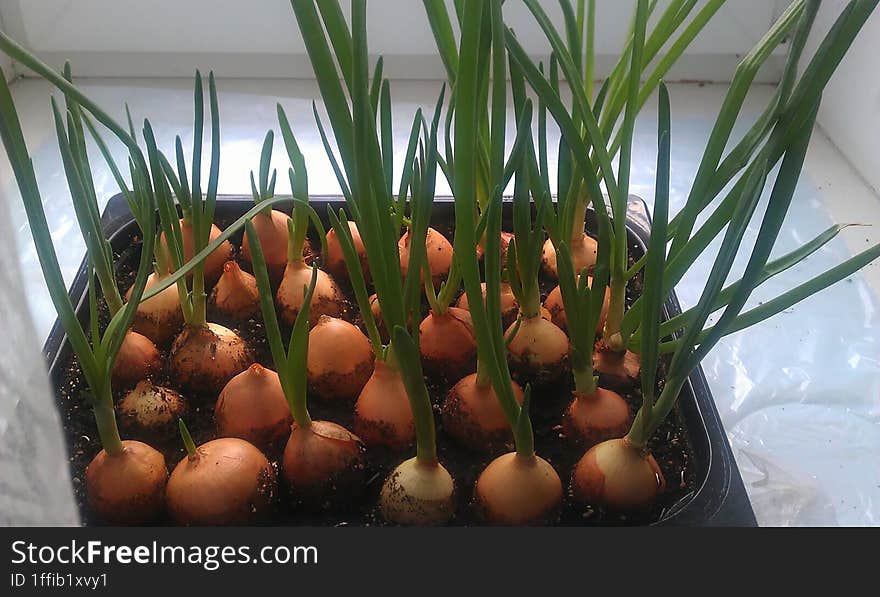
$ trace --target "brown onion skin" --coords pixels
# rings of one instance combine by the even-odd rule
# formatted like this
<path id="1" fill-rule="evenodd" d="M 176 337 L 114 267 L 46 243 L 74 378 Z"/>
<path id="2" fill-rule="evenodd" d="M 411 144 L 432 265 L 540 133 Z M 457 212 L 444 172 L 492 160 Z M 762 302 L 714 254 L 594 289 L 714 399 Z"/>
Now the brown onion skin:
<path id="1" fill-rule="evenodd" d="M 153 376 L 162 370 L 163 360 L 155 344 L 147 337 L 130 329 L 125 336 L 113 365 L 111 381 L 114 389 L 125 389 L 133 386 L 138 382 Z"/>
<path id="2" fill-rule="evenodd" d="M 390 339 L 388 332 L 383 319 L 380 303 L 376 294 L 371 294 L 368 300 L 370 304 L 370 309 L 376 324 L 380 337 L 384 343 L 388 343 Z M 411 318 L 408 324 L 412 323 Z"/>
<path id="3" fill-rule="evenodd" d="M 384 322 L 380 303 L 376 294 L 372 294 L 369 298 L 371 312 L 376 324 L 380 337 L 384 343 L 388 343 L 390 340 L 390 336 Z"/>
<path id="4" fill-rule="evenodd" d="M 639 355 L 630 351 L 618 352 L 609 349 L 602 341 L 596 345 L 593 355 L 593 369 L 601 378 L 618 387 L 624 387 L 633 383 L 640 376 L 640 359 Z"/>
<path id="5" fill-rule="evenodd" d="M 638 512 L 650 509 L 658 496 L 665 488 L 665 480 L 653 455 L 644 453 L 630 444 L 626 437 L 604 441 L 592 447 L 578 462 L 573 470 L 571 482 L 572 496 L 579 503 L 621 512 Z"/>
<path id="6" fill-rule="evenodd" d="M 213 285 L 220 276 L 224 263 L 232 258 L 234 247 L 229 241 L 224 241 L 205 259 L 204 264 L 205 280 L 208 285 Z M 180 225 L 184 256 L 183 263 L 190 261 L 194 255 L 194 231 L 191 223 L 181 217 Z M 209 243 L 217 239 L 222 232 L 217 226 L 212 224 L 209 235 Z M 164 233 L 161 233 L 159 242 L 168 255 L 170 253 L 165 238 Z"/>
<path id="7" fill-rule="evenodd" d="M 570 248 L 574 269 L 577 273 L 586 268 L 588 272 L 592 272 L 596 262 L 598 242 L 584 232 L 580 243 L 573 239 Z M 549 238 L 545 243 L 542 250 L 542 268 L 548 275 L 554 278 L 558 278 L 556 250 Z"/>
<path id="8" fill-rule="evenodd" d="M 510 243 L 514 238 L 514 234 L 506 231 L 500 231 L 500 261 L 501 265 L 505 265 L 507 261 L 507 255 Z M 478 244 L 476 250 L 478 260 L 483 260 L 485 252 L 483 246 Z"/>
<path id="9" fill-rule="evenodd" d="M 395 451 L 401 451 L 413 445 L 415 438 L 415 426 L 411 406 L 400 374 L 385 363 L 377 360 L 374 365 L 373 373 L 361 392 L 355 405 L 353 432 L 370 448 L 380 446 Z"/>
<path id="10" fill-rule="evenodd" d="M 176 285 L 173 284 L 155 296 L 138 304 L 132 329 L 148 338 L 158 346 L 164 346 L 179 331 L 183 324 L 184 319 L 180 304 L 179 293 Z M 149 290 L 162 282 L 162 278 L 154 273 L 148 276 L 145 291 Z M 126 293 L 126 300 L 130 300 L 132 287 Z"/>
<path id="11" fill-rule="evenodd" d="M 114 525 L 142 525 L 154 520 L 164 511 L 166 483 L 168 476 L 164 455 L 143 442 L 131 440 L 122 440 L 123 451 L 116 455 L 110 455 L 102 449 L 88 465 L 85 475 L 87 500 L 90 507 L 104 523 Z"/>
<path id="12" fill-rule="evenodd" d="M 282 475 L 297 498 L 306 503 L 317 504 L 328 500 L 332 502 L 345 501 L 362 490 L 364 483 L 364 445 L 358 437 L 340 425 L 329 421 L 313 421 L 306 427 L 293 423 L 290 429 L 290 435 L 284 451 L 282 462 Z"/>
<path id="13" fill-rule="evenodd" d="M 309 333 L 309 349 L 307 357 L 307 377 L 310 388 L 319 396 L 329 401 L 354 401 L 357 397 L 372 374 L 374 357 L 369 340 L 356 326 L 342 319 L 322 315 Z"/>
<path id="14" fill-rule="evenodd" d="M 188 409 L 185 399 L 175 390 L 157 385 L 143 379 L 119 401 L 116 408 L 121 426 L 133 436 L 165 441 L 173 437 L 177 431 L 177 420 L 185 416 Z"/>
<path id="15" fill-rule="evenodd" d="M 223 272 L 209 295 L 209 306 L 231 319 L 242 321 L 254 316 L 260 310 L 259 301 L 259 293 L 254 276 L 242 270 L 235 261 L 229 260 L 223 266 Z"/>
<path id="16" fill-rule="evenodd" d="M 438 314 L 432 310 L 419 325 L 419 346 L 425 370 L 430 374 L 449 380 L 459 379 L 464 375 L 475 370 L 476 364 L 476 341 L 469 311 L 450 306 L 444 314 Z"/>
<path id="17" fill-rule="evenodd" d="M 327 252 L 324 259 L 325 267 L 330 274 L 339 279 L 348 278 L 349 275 L 341 244 L 335 230 L 331 228 L 326 234 Z M 349 220 L 348 225 L 352 238 L 353 244 L 359 260 L 365 281 L 369 283 L 371 278 L 367 256 L 365 247 L 355 222 Z"/>
<path id="18" fill-rule="evenodd" d="M 370 305 L 371 313 L 375 321 L 380 337 L 384 343 L 388 343 L 390 338 L 382 317 L 381 306 L 379 302 L 377 294 L 371 294 L 368 300 Z"/>
<path id="19" fill-rule="evenodd" d="M 502 317 L 502 323 L 505 329 L 512 325 L 517 318 L 519 307 L 518 303 L 508 283 L 502 282 L 500 288 L 500 298 Z M 469 300 L 466 293 L 462 293 L 457 302 L 456 307 L 469 311 Z M 486 294 L 486 283 L 481 283 L 481 293 L 485 300 Z"/>
<path id="20" fill-rule="evenodd" d="M 312 268 L 301 260 L 287 265 L 276 295 L 276 301 L 278 305 L 281 319 L 287 325 L 293 325 L 300 310 L 305 296 L 305 289 L 311 284 Z M 344 311 L 344 296 L 332 277 L 319 268 L 317 276 L 316 284 L 310 304 L 310 327 L 314 325 L 323 314 L 333 317 L 339 317 Z"/>
<path id="21" fill-rule="evenodd" d="M 552 322 L 558 326 L 562 330 L 567 331 L 567 319 L 562 298 L 561 288 L 557 285 L 548 295 L 544 302 L 544 306 L 551 315 Z M 604 328 L 610 301 L 610 289 L 606 287 L 600 314 L 595 333 L 600 334 Z M 588 286 L 592 287 L 593 277 L 588 277 Z"/>
<path id="22" fill-rule="evenodd" d="M 205 326 L 187 326 L 177 337 L 172 345 L 169 363 L 169 369 L 176 383 L 181 387 L 198 394 L 216 396 L 230 379 L 247 368 L 254 361 L 251 352 L 244 340 L 232 331 L 218 324 L 210 323 Z"/>
<path id="23" fill-rule="evenodd" d="M 559 516 L 562 500 L 562 483 L 557 473 L 547 461 L 537 456 L 528 457 L 519 455 L 515 452 L 509 452 L 493 460 L 480 475 L 475 486 L 475 504 L 479 513 L 486 522 L 498 525 L 542 525 L 554 522 Z"/>
<path id="24" fill-rule="evenodd" d="M 508 353 L 512 367 L 521 379 L 526 379 L 539 384 L 550 383 L 558 379 L 568 370 L 568 361 L 569 345 L 568 338 L 563 331 L 550 321 L 548 316 L 540 315 L 522 320 L 516 334 L 508 345 Z M 507 337 L 513 331 L 513 325 L 506 332 Z"/>
<path id="25" fill-rule="evenodd" d="M 290 408 L 286 399 L 277 373 L 259 364 L 255 363 L 234 377 L 224 386 L 215 405 L 214 416 L 218 435 L 222 437 L 233 437 L 245 440 L 253 444 L 265 453 L 275 453 L 287 438 L 292 420 Z"/>
<path id="26" fill-rule="evenodd" d="M 461 445 L 476 452 L 484 454 L 498 454 L 509 450 L 513 444 L 513 435 L 507 419 L 491 384 L 481 385 L 477 384 L 477 374 L 473 373 L 463 378 L 450 389 L 444 402 L 441 413 L 444 429 Z M 520 405 L 523 400 L 523 390 L 516 382 L 511 380 L 514 397 Z"/>
<path id="27" fill-rule="evenodd" d="M 438 288 L 443 279 L 447 277 L 452 263 L 453 255 L 453 247 L 443 234 L 429 226 L 426 237 L 426 250 L 429 269 L 431 273 L 434 287 Z M 399 240 L 398 244 L 401 272 L 404 277 L 407 275 L 410 251 L 409 230 Z M 424 282 L 424 271 L 419 278 Z"/>
<path id="28" fill-rule="evenodd" d="M 287 214 L 277 210 L 271 210 L 268 214 L 260 212 L 251 219 L 260 242 L 270 279 L 275 284 L 280 280 L 288 261 L 288 240 L 289 236 L 288 225 L 290 218 Z M 242 258 L 248 263 L 252 263 L 252 259 L 248 235 L 244 235 L 241 247 Z M 306 238 L 303 249 L 305 254 L 310 253 L 310 249 Z"/>
<path id="29" fill-rule="evenodd" d="M 169 478 L 166 492 L 169 515 L 179 524 L 201 526 L 252 524 L 264 520 L 270 511 L 277 492 L 276 476 L 273 468 L 261 451 L 247 441 L 236 438 L 219 438 L 196 447 L 196 456 L 185 456 L 176 467 Z"/>
<path id="30" fill-rule="evenodd" d="M 568 440 L 577 445 L 589 448 L 602 441 L 623 437 L 629 430 L 631 422 L 629 408 L 625 400 L 616 392 L 603 388 L 597 388 L 595 392 L 588 394 L 573 392 L 574 399 L 565 412 L 562 421 L 563 432 Z"/>

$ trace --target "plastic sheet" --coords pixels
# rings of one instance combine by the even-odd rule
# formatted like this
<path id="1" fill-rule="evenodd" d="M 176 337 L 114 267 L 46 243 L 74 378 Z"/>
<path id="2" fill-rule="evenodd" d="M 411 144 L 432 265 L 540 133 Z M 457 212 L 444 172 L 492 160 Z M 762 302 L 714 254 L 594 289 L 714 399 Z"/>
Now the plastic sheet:
<path id="1" fill-rule="evenodd" d="M 760 523 L 771 525 L 880 525 L 880 334 L 876 280 L 859 273 L 764 323 L 724 339 L 702 362 Z M 256 166 L 264 130 L 275 125 L 275 102 L 285 105 L 309 163 L 311 188 L 316 193 L 338 193 L 311 116 L 310 101 L 316 94 L 313 83 L 284 81 L 220 81 L 223 128 L 221 193 L 248 193 L 247 172 Z M 835 222 L 831 209 L 858 196 L 876 200 L 817 128 L 804 173 L 774 255 L 780 255 L 805 242 Z M 83 248 L 63 184 L 63 175 L 48 117 L 48 90 L 43 83 L 27 81 L 13 88 L 27 113 L 24 121 L 65 274 L 71 280 L 82 258 Z M 673 111 L 671 200 L 673 213 L 683 205 L 726 86 L 671 85 Z M 175 132 L 190 130 L 191 92 L 188 83 L 161 81 L 99 83 L 86 81 L 85 91 L 121 117 L 123 101 L 128 100 L 136 117 L 151 115 L 160 143 L 169 148 Z M 752 306 L 848 258 L 864 238 L 876 239 L 878 232 L 852 227 L 803 263 L 766 283 L 754 293 Z M 656 152 L 656 114 L 649 105 L 639 118 L 636 132 L 631 191 L 652 202 Z M 45 337 L 54 318 L 28 236 L 22 227 L 17 239 L 28 298 L 40 338 Z M 437 83 L 395 83 L 395 134 L 406 135 L 415 105 L 432 105 L 436 97 Z M 675 290 L 684 308 L 695 305 L 711 264 L 711 255 L 700 259 Z M 745 124 L 757 115 L 772 95 L 772 87 L 755 87 L 742 111 Z M 92 159 L 99 195 L 106 199 L 117 191 L 97 152 Z M 13 211 L 21 212 L 18 195 L 5 167 L 2 191 Z M 9 390 L 0 388 L 0 413 L 8 413 Z M 858 221 L 867 218 L 877 203 L 861 204 Z M 732 280 L 740 274 L 748 255 L 742 255 L 733 268 Z M 275 165 L 287 163 L 281 147 L 276 143 Z M 50 402 L 40 403 L 39 415 L 52 417 Z M 750 247 L 757 231 L 749 230 L 743 245 Z"/>
<path id="2" fill-rule="evenodd" d="M 77 524 L 78 518 L 74 504 L 60 422 L 48 382 L 22 288 L 17 257 L 12 244 L 13 237 L 9 229 L 5 202 L 0 202 L 0 318 L 7 340 L 0 349 L 0 472 L 0 526 L 23 525 L 62 525 Z"/>
<path id="3" fill-rule="evenodd" d="M 878 297 L 862 273 L 858 273 L 756 326 L 722 339 L 702 363 L 760 525 L 880 525 L 880 382 Z M 795 198 L 771 259 L 793 250 L 835 223 L 825 206 L 826 202 L 846 199 L 821 188 L 807 166 L 797 188 Z M 851 244 L 867 248 L 867 242 L 847 244 L 845 238 L 869 240 L 863 228 L 849 228 L 804 262 L 768 281 L 754 292 L 746 310 L 772 298 L 853 256 Z M 700 258 L 675 290 L 684 309 L 697 303 L 715 254 L 711 253 Z M 686 151 L 673 166 L 673 187 L 688 189 L 695 156 Z M 739 279 L 750 253 L 742 250 L 727 281 Z M 750 250 L 758 233 L 757 226 L 750 226 L 742 245 Z M 813 144 L 829 143 L 817 128 Z M 675 191 L 673 200 L 682 206 L 686 196 Z"/>

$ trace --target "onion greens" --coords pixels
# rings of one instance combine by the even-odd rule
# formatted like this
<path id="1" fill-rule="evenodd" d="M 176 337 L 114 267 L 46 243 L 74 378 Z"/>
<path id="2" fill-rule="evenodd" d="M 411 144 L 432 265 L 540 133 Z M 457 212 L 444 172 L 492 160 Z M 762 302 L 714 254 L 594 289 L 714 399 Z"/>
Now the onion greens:
<path id="1" fill-rule="evenodd" d="M 442 95 L 432 122 L 430 135 L 410 170 L 413 174 L 409 186 L 413 190 L 409 230 L 411 248 L 406 276 L 402 285 L 401 265 L 398 259 L 396 217 L 392 217 L 406 187 L 402 184 L 398 199 L 394 197 L 390 180 L 390 118 L 380 118 L 384 125 L 376 128 L 376 114 L 372 107 L 367 76 L 365 5 L 362 1 L 352 2 L 352 22 L 350 31 L 343 20 L 327 16 L 339 13 L 329 0 L 319 14 L 313 1 L 292 1 L 292 6 L 319 84 L 341 158 L 340 179 L 343 172 L 356 209 L 351 209 L 366 250 L 371 275 L 381 307 L 383 322 L 392 335 L 390 345 L 381 347 L 376 323 L 372 318 L 360 264 L 356 256 L 344 213 L 330 214 L 333 228 L 341 242 L 357 300 L 378 360 L 388 365 L 402 376 L 415 420 L 419 461 L 436 463 L 433 435 L 433 421 L 421 372 L 405 365 L 410 355 L 401 353 L 418 344 L 420 274 L 425 260 L 424 242 L 430 207 L 433 200 L 437 162 L 437 137 Z M 350 74 L 340 75 L 337 65 L 352 64 Z M 345 81 L 350 95 L 349 102 L 341 81 Z M 324 136 L 329 156 L 334 157 Z M 351 45 L 339 42 L 350 37 Z M 380 108 L 389 100 L 379 99 Z M 397 348 L 402 338 L 405 346 Z"/>
<path id="2" fill-rule="evenodd" d="M 143 247 L 130 303 L 116 310 L 102 335 L 98 328 L 97 294 L 94 286 L 96 270 L 103 270 L 102 291 L 105 283 L 110 291 L 108 305 L 116 298 L 110 284 L 118 294 L 112 274 L 113 266 L 111 250 L 98 220 L 94 216 L 97 206 L 91 203 L 94 197 L 83 180 L 92 176 L 83 154 L 84 144 L 77 123 L 77 108 L 68 111 L 68 130 L 65 134 L 63 120 L 57 105 L 53 103 L 60 148 L 78 218 L 89 252 L 88 280 L 89 286 L 90 320 L 87 329 L 80 323 L 69 297 L 52 242 L 34 169 L 22 132 L 19 120 L 4 74 L 0 74 L 0 133 L 18 183 L 43 274 L 52 300 L 92 394 L 92 404 L 101 441 L 108 455 L 120 454 L 123 448 L 115 418 L 110 377 L 114 362 L 134 317 L 138 299 L 142 295 L 150 272 L 154 235 L 145 229 Z M 147 186 L 133 197 L 142 213 L 152 212 L 155 200 L 151 187 Z"/>
<path id="3" fill-rule="evenodd" d="M 308 333 L 309 309 L 317 278 L 317 267 L 313 265 L 310 284 L 304 291 L 305 301 L 296 318 L 287 348 L 285 349 L 278 321 L 264 256 L 252 222 L 248 221 L 245 225 L 245 230 L 251 241 L 254 272 L 259 290 L 260 302 L 265 327 L 274 363 L 293 417 L 298 425 L 308 427 L 312 421 L 307 408 L 306 383 L 306 365 L 308 350 Z"/>

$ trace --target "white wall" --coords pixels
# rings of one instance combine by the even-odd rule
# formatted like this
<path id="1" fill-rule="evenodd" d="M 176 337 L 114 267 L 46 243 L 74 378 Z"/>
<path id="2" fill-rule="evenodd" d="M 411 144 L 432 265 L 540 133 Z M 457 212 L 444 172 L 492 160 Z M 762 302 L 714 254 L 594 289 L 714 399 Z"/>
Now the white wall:
<path id="1" fill-rule="evenodd" d="M 7 55 L 0 53 L 0 67 L 3 71 L 8 82 L 17 76 L 16 75 L 13 63 Z M 2 14 L 0 14 L 0 30 L 6 31 L 2 18 Z"/>
<path id="2" fill-rule="evenodd" d="M 835 74 L 825 92 L 818 119 L 821 126 L 835 144 L 876 192 L 880 190 L 880 69 L 878 65 L 880 41 L 880 14 L 873 14 L 868 21 Z M 817 17 L 811 42 L 805 50 L 808 54 L 814 51 L 836 16 L 847 3 L 843 0 L 825 0 Z"/>
<path id="3" fill-rule="evenodd" d="M 85 76 L 189 76 L 195 65 L 216 70 L 220 76 L 243 77 L 312 77 L 288 0 L 254 0 L 245 2 L 225 0 L 0 0 L 0 15 L 11 35 L 55 65 L 70 57 L 78 74 Z M 680 62 L 671 79 L 728 80 L 740 55 L 751 47 L 787 3 L 783 0 L 729 0 Z M 387 74 L 400 78 L 431 78 L 443 75 L 420 0 L 371 0 L 368 4 L 371 53 L 386 55 Z M 600 75 L 620 49 L 629 21 L 632 1 L 600 0 L 597 33 L 597 71 Z M 511 0 L 505 4 L 505 16 L 531 53 L 540 56 L 547 54 L 546 45 L 530 13 L 521 2 Z M 545 0 L 546 10 L 561 24 L 558 0 Z M 774 81 L 779 71 L 771 67 L 763 74 L 764 80 Z M 657 12 L 667 3 L 661 0 Z"/>
<path id="4" fill-rule="evenodd" d="M 12 61 L 4 54 L 0 54 L 0 67 L 3 71 L 8 82 L 9 81 L 16 77 Z"/>

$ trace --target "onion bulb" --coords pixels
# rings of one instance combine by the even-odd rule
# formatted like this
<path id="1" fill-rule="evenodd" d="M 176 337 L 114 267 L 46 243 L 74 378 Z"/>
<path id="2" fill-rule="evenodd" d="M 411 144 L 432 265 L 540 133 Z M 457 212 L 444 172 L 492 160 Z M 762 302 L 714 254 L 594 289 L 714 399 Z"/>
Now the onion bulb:
<path id="1" fill-rule="evenodd" d="M 379 302 L 377 294 L 373 294 L 368 298 L 372 316 L 374 319 L 381 338 L 383 342 L 388 343 L 390 338 L 382 316 L 381 306 Z"/>
<path id="2" fill-rule="evenodd" d="M 153 342 L 142 334 L 129 330 L 125 336 L 113 364 L 111 380 L 114 388 L 126 388 L 130 387 L 139 381 L 148 378 L 161 371 L 163 363 L 158 350 Z"/>
<path id="3" fill-rule="evenodd" d="M 507 347 L 513 369 L 524 379 L 528 379 L 538 383 L 547 383 L 559 378 L 567 368 L 569 347 L 568 338 L 562 330 L 550 321 L 548 315 L 544 314 L 522 320 L 519 328 Z M 507 336 L 511 333 L 514 326 L 508 329 Z"/>
<path id="4" fill-rule="evenodd" d="M 618 352 L 607 348 L 604 344 L 596 345 L 593 355 L 593 369 L 602 376 L 610 377 L 615 383 L 623 385 L 631 383 L 639 377 L 640 371 L 640 360 L 639 355 L 630 351 Z"/>
<path id="5" fill-rule="evenodd" d="M 390 340 L 390 336 L 384 322 L 380 303 L 376 294 L 372 294 L 369 298 L 370 309 L 378 330 L 380 336 L 383 342 L 388 343 Z M 412 321 L 410 316 L 409 323 L 411 326 Z"/>
<path id="6" fill-rule="evenodd" d="M 560 287 L 556 286 L 549 294 L 545 300 L 544 306 L 551 315 L 552 322 L 562 329 L 567 331 L 567 319 L 565 311 Z M 596 329 L 597 334 L 601 333 L 604 328 L 610 301 L 610 289 L 606 287 L 600 314 Z M 588 276 L 587 283 L 589 287 L 592 287 L 593 278 Z"/>
<path id="7" fill-rule="evenodd" d="M 177 429 L 177 420 L 185 415 L 187 406 L 182 396 L 174 390 L 142 380 L 120 400 L 117 406 L 121 424 L 132 433 L 140 436 L 166 439 L 173 436 Z"/>
<path id="8" fill-rule="evenodd" d="M 510 452 L 497 457 L 486 467 L 477 480 L 475 488 L 475 503 L 480 514 L 488 522 L 501 525 L 537 525 L 551 523 L 557 518 L 560 511 L 562 499 L 562 486 L 560 478 L 553 467 L 545 460 L 537 456 L 522 456 L 515 452 Z"/>
<path id="9" fill-rule="evenodd" d="M 288 260 L 288 222 L 291 218 L 286 214 L 278 210 L 272 210 L 268 213 L 260 212 L 251 219 L 253 225 L 260 242 L 270 279 L 274 282 L 280 280 Z M 245 234 L 241 245 L 242 256 L 248 263 L 252 263 L 248 235 Z M 304 247 L 304 253 L 309 251 L 307 238 Z"/>
<path id="10" fill-rule="evenodd" d="M 574 271 L 579 272 L 585 268 L 591 272 L 596 262 L 598 242 L 584 232 L 580 238 L 573 238 L 571 243 L 570 248 Z M 556 249 L 549 238 L 544 244 L 542 251 L 542 267 L 547 274 L 555 278 L 558 278 Z"/>
<path id="11" fill-rule="evenodd" d="M 309 333 L 307 364 L 307 376 L 309 385 L 317 395 L 329 400 L 354 401 L 372 374 L 373 368 L 373 353 L 369 340 L 356 326 L 342 319 L 322 315 Z"/>
<path id="12" fill-rule="evenodd" d="M 588 394 L 581 392 L 574 392 L 574 399 L 563 416 L 562 422 L 563 430 L 567 438 L 577 444 L 588 447 L 605 440 L 623 437 L 628 431 L 630 424 L 630 417 L 629 408 L 625 400 L 617 393 L 603 388 L 596 388 L 595 392 Z"/>
<path id="13" fill-rule="evenodd" d="M 312 267 L 300 260 L 287 264 L 276 296 L 281 318 L 288 325 L 293 325 L 303 303 L 305 295 L 305 289 L 311 285 Z M 332 277 L 318 268 L 316 284 L 310 304 L 310 326 L 314 326 L 321 315 L 337 317 L 344 311 L 344 296 Z"/>
<path id="14" fill-rule="evenodd" d="M 248 441 L 264 452 L 271 452 L 279 448 L 288 434 L 292 420 L 290 409 L 282 389 L 278 373 L 255 363 L 231 379 L 224 387 L 219 396 L 214 409 L 214 417 L 218 434 L 222 437 L 234 437 Z"/>
<path id="15" fill-rule="evenodd" d="M 277 489 L 276 476 L 273 468 L 261 451 L 247 441 L 236 438 L 222 438 L 207 442 L 196 448 L 194 454 L 185 456 L 174 469 L 168 481 L 166 494 L 168 510 L 171 516 L 177 523 L 187 525 L 230 525 L 254 523 L 264 518 L 270 509 Z"/>
<path id="16" fill-rule="evenodd" d="M 282 463 L 282 474 L 298 498 L 307 503 L 320 503 L 324 501 L 349 497 L 364 484 L 363 444 L 359 438 L 340 425 L 327 421 L 312 421 L 308 426 L 292 425 L 289 438 L 284 451 Z"/>
<path id="17" fill-rule="evenodd" d="M 503 326 L 506 328 L 513 324 L 517 317 L 519 309 L 518 303 L 508 282 L 502 282 L 500 286 L 500 301 Z M 469 311 L 469 300 L 466 293 L 462 293 L 457 302 L 456 307 Z M 486 283 L 481 283 L 481 293 L 485 301 L 486 291 Z"/>
<path id="18" fill-rule="evenodd" d="M 335 277 L 341 279 L 348 276 L 348 271 L 340 241 L 334 229 L 331 228 L 326 235 L 326 239 L 327 251 L 324 257 L 324 263 L 327 270 Z M 368 283 L 371 279 L 365 246 L 355 222 L 349 220 L 348 225 L 354 247 L 358 257 L 364 277 Z"/>
<path id="19" fill-rule="evenodd" d="M 204 276 L 207 284 L 213 284 L 220 276 L 224 263 L 232 257 L 234 246 L 228 241 L 224 241 L 212 252 L 208 256 L 204 262 Z M 183 217 L 180 221 L 180 227 L 183 244 L 183 264 L 189 262 L 194 257 L 194 232 L 191 221 Z M 220 236 L 221 232 L 217 226 L 212 224 L 209 235 L 208 243 L 212 242 Z M 160 237 L 160 243 L 166 255 L 171 255 L 163 232 Z"/>
<path id="20" fill-rule="evenodd" d="M 446 397 L 441 413 L 444 429 L 460 444 L 479 453 L 494 454 L 509 450 L 513 443 L 513 435 L 494 389 L 490 383 L 480 384 L 476 373 L 463 378 L 450 389 Z M 516 382 L 511 380 L 512 387 L 515 399 L 521 404 L 524 396 L 521 387 Z"/>
<path id="21" fill-rule="evenodd" d="M 635 447 L 625 438 L 604 441 L 590 448 L 575 466 L 572 476 L 571 485 L 573 497 L 580 503 L 606 508 L 616 511 L 637 511 L 649 509 L 658 495 L 665 487 L 665 480 L 653 456 Z"/>
<path id="22" fill-rule="evenodd" d="M 469 311 L 450 306 L 442 315 L 432 310 L 419 325 L 420 338 L 419 347 L 426 372 L 451 380 L 459 379 L 463 375 L 473 371 L 476 364 L 476 340 Z"/>
<path id="23" fill-rule="evenodd" d="M 437 288 L 448 275 L 453 260 L 453 247 L 443 234 L 433 228 L 427 228 L 426 243 L 427 261 L 434 287 Z M 410 234 L 408 230 L 399 240 L 398 245 L 399 250 L 401 273 L 405 278 L 407 274 L 410 252 Z M 424 281 L 424 272 L 421 272 L 420 280 Z"/>
<path id="24" fill-rule="evenodd" d="M 236 320 L 245 320 L 256 314 L 260 310 L 259 301 L 259 294 L 254 276 L 242 270 L 234 260 L 229 260 L 223 266 L 223 272 L 210 294 L 209 301 L 210 305 L 226 316 Z"/>
<path id="25" fill-rule="evenodd" d="M 173 284 L 156 295 L 138 304 L 133 325 L 133 330 L 147 337 L 157 345 L 163 345 L 183 326 L 183 318 L 177 286 Z M 158 285 L 162 282 L 162 278 L 154 273 L 148 276 L 145 288 L 145 292 Z M 126 300 L 130 299 L 132 287 L 126 293 Z"/>
<path id="26" fill-rule="evenodd" d="M 353 430 L 368 447 L 381 446 L 397 451 L 404 450 L 415 442 L 415 424 L 409 398 L 399 372 L 378 359 L 374 365 L 373 373 L 362 390 L 355 405 Z"/>
<path id="27" fill-rule="evenodd" d="M 427 464 L 415 457 L 402 462 L 389 476 L 382 487 L 379 499 L 380 510 L 385 519 L 393 524 L 426 526 L 444 524 L 454 516 L 454 486 L 453 479 L 445 468 L 438 463 Z"/>
<path id="28" fill-rule="evenodd" d="M 511 241 L 514 237 L 513 233 L 502 231 L 500 233 L 500 262 L 502 265 L 506 264 L 509 245 Z M 482 259 L 485 251 L 482 245 L 478 244 L 476 248 L 477 256 L 478 259 Z"/>
<path id="29" fill-rule="evenodd" d="M 177 337 L 172 346 L 169 363 L 170 370 L 173 377 L 181 387 L 200 393 L 217 395 L 227 382 L 253 362 L 252 356 L 244 340 L 231 330 L 215 323 L 209 323 L 204 326 L 187 326 Z"/>
<path id="30" fill-rule="evenodd" d="M 166 485 L 168 477 L 164 456 L 148 445 L 139 441 L 123 440 L 120 454 L 111 455 L 102 449 L 86 468 L 86 491 L 88 504 L 103 522 L 114 525 L 138 525 L 150 522 L 160 514 L 164 506 Z"/>

